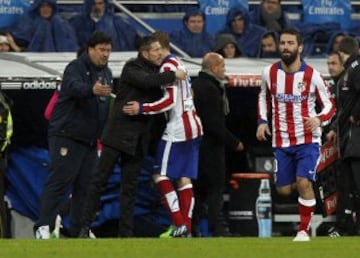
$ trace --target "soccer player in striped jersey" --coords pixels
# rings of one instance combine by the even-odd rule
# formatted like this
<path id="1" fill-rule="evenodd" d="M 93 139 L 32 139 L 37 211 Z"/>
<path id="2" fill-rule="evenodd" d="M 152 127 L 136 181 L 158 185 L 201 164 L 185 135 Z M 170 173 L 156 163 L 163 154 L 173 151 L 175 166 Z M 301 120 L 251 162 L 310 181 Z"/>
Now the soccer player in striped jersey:
<path id="1" fill-rule="evenodd" d="M 153 178 L 160 193 L 166 207 L 170 214 L 172 224 L 168 231 L 161 235 L 164 237 L 175 237 L 186 236 L 191 233 L 191 225 L 192 211 L 194 204 L 193 189 L 191 179 L 197 179 L 198 161 L 198 152 L 200 140 L 203 133 L 201 122 L 196 112 L 193 101 L 190 78 L 188 77 L 184 80 L 177 80 L 174 84 L 163 85 L 164 96 L 157 101 L 150 103 L 141 103 L 134 101 L 130 102 L 124 107 L 123 111 L 130 115 L 136 115 L 138 114 L 149 115 L 161 113 L 165 113 L 167 121 L 166 127 L 163 134 L 157 150 Z M 163 50 L 164 60 L 159 72 L 172 71 L 179 69 L 186 69 L 179 59 L 170 53 L 170 43 L 168 35 L 164 32 L 158 31 L 153 34 L 158 38 Z M 171 180 L 177 180 L 177 192 L 171 181 Z"/>
<path id="2" fill-rule="evenodd" d="M 300 214 L 300 224 L 294 241 L 310 241 L 309 230 L 311 218 L 315 210 L 316 201 L 312 185 L 316 178 L 316 169 L 320 157 L 321 127 L 327 124 L 334 114 L 335 108 L 328 89 L 319 72 L 304 62 L 301 58 L 301 53 L 303 49 L 302 39 L 298 31 L 294 29 L 285 29 L 280 33 L 279 49 L 281 60 L 267 67 L 263 71 L 262 85 L 258 100 L 258 127 L 256 135 L 258 140 L 262 141 L 267 139 L 267 135 L 271 135 L 277 164 L 277 170 L 275 174 L 275 181 L 278 192 L 283 195 L 289 195 L 294 188 L 299 192 L 298 205 L 298 210 Z M 272 116 L 272 134 L 270 131 L 267 116 L 271 108 Z M 320 103 L 322 108 L 318 114 L 315 109 L 315 103 Z"/>

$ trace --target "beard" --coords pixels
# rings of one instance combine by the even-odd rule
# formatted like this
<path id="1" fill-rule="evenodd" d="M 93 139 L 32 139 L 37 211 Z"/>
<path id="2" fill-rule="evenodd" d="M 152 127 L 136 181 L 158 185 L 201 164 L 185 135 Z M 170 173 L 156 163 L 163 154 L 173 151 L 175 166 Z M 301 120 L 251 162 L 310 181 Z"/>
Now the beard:
<path id="1" fill-rule="evenodd" d="M 291 52 L 281 53 L 281 60 L 288 66 L 292 64 L 297 58 L 298 54 L 298 51 L 293 51 L 295 52 Z M 285 55 L 283 54 L 287 54 L 290 53 L 290 55 Z"/>

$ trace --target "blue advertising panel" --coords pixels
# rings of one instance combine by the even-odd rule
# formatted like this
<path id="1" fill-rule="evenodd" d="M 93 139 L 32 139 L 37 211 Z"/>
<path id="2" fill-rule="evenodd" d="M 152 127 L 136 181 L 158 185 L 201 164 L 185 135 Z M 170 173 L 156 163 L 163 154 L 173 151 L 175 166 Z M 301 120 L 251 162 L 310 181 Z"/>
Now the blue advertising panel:
<path id="1" fill-rule="evenodd" d="M 6 28 L 10 26 L 15 23 L 17 19 L 25 13 L 26 13 L 30 6 L 30 0 L 0 0 L 0 29 Z"/>
<path id="2" fill-rule="evenodd" d="M 351 27 L 351 0 L 302 0 L 303 7 L 304 13 L 304 23 L 312 23 L 321 24 L 331 22 L 336 22 L 340 23 L 340 24 L 343 29 L 347 29 Z"/>

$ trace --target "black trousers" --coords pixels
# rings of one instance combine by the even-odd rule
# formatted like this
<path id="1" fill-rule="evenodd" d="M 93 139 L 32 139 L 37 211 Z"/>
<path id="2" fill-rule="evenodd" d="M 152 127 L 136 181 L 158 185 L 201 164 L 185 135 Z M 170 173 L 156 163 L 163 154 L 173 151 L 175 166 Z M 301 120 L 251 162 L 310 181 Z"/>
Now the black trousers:
<path id="1" fill-rule="evenodd" d="M 94 220 L 100 199 L 101 194 L 106 187 L 108 181 L 112 173 L 116 163 L 120 161 L 121 171 L 120 194 L 120 209 L 119 232 L 118 230 L 119 237 L 131 237 L 134 235 L 133 230 L 133 218 L 135 198 L 137 183 L 137 178 L 140 172 L 144 156 L 140 148 L 134 156 L 133 156 L 104 145 L 97 168 L 91 180 L 86 197 L 84 207 L 82 220 L 82 226 L 89 226 L 93 220 Z"/>
<path id="2" fill-rule="evenodd" d="M 353 222 L 352 214 L 348 214 L 345 212 L 346 210 L 356 212 L 358 215 L 360 212 L 360 158 L 350 158 L 342 161 L 339 167 L 338 178 L 338 187 L 339 197 L 337 209 L 337 227 L 346 232 L 351 233 L 356 229 Z M 358 225 L 360 222 L 358 220 Z"/>
<path id="3" fill-rule="evenodd" d="M 77 236 L 81 226 L 80 221 L 83 204 L 89 182 L 96 165 L 98 159 L 96 146 L 89 146 L 67 138 L 54 136 L 49 138 L 49 147 L 51 163 L 49 176 L 41 195 L 39 220 L 35 223 L 35 228 L 44 225 L 48 225 L 53 229 L 56 216 L 59 212 L 61 205 L 67 200 L 69 191 L 71 190 L 70 219 L 70 227 L 69 231 L 71 236 Z"/>
<path id="4" fill-rule="evenodd" d="M 200 146 L 198 178 L 194 182 L 194 186 L 195 204 L 193 214 L 193 225 L 195 231 L 201 219 L 205 214 L 208 220 L 208 227 L 213 236 L 218 236 L 224 234 L 224 220 L 222 215 L 223 203 L 224 205 L 223 197 L 225 182 L 225 151 L 223 146 L 213 146 L 210 142 L 202 141 Z"/>

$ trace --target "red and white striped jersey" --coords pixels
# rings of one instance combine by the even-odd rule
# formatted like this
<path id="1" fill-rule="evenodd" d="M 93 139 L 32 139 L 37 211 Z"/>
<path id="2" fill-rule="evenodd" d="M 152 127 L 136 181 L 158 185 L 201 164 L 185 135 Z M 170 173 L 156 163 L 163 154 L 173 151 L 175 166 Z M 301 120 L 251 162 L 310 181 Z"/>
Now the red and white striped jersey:
<path id="1" fill-rule="evenodd" d="M 187 76 L 186 80 L 176 80 L 173 84 L 165 85 L 163 87 L 164 97 L 159 100 L 152 103 L 143 103 L 142 112 L 144 114 L 153 114 L 166 112 L 167 118 L 167 125 L 162 137 L 163 140 L 175 142 L 179 142 L 194 139 L 202 135 L 203 131 L 200 119 L 196 112 L 192 97 L 190 76 Z M 186 70 L 185 66 L 173 55 L 168 55 L 165 59 L 160 69 L 160 72 L 169 71 L 173 71 L 180 69 Z"/>
<path id="2" fill-rule="evenodd" d="M 286 73 L 281 67 L 281 61 L 266 67 L 263 71 L 261 90 L 259 94 L 258 105 L 258 118 L 259 123 L 264 123 L 268 120 L 267 116 L 269 112 L 270 106 L 268 102 L 271 98 L 272 118 L 272 143 L 273 147 L 286 147 L 303 144 L 312 143 L 317 143 L 321 144 L 321 135 L 322 131 L 320 127 L 313 132 L 304 128 L 305 117 L 318 117 L 323 125 L 329 123 L 335 112 L 334 102 L 330 95 L 329 90 L 319 72 L 302 61 L 301 68 L 296 73 Z M 320 113 L 316 112 L 315 107 L 318 102 L 322 108 Z"/>

